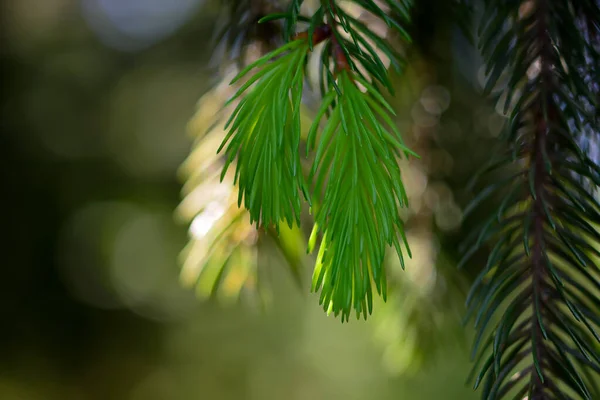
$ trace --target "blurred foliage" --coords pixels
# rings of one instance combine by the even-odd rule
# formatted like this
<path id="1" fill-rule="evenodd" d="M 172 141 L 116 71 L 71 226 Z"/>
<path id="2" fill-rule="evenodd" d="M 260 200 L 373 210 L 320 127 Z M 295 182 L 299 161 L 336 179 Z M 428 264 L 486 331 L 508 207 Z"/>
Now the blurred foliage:
<path id="1" fill-rule="evenodd" d="M 257 288 L 260 284 L 256 248 L 260 237 L 266 235 L 250 223 L 247 211 L 238 207 L 238 196 L 233 186 L 233 169 L 222 176 L 223 159 L 216 152 L 226 134 L 223 130 L 224 120 L 238 104 L 234 102 L 225 108 L 225 102 L 233 93 L 228 83 L 232 76 L 203 96 L 197 107 L 197 111 L 188 128 L 191 134 L 195 136 L 194 149 L 180 169 L 181 173 L 186 180 L 184 188 L 185 198 L 178 208 L 178 215 L 185 221 L 191 221 L 190 234 L 191 240 L 183 254 L 182 280 L 187 286 L 195 285 L 200 296 L 205 297 L 213 296 L 220 291 L 222 301 L 239 297 L 243 288 L 248 297 L 259 294 L 259 304 L 263 304 L 269 297 L 269 292 Z M 300 280 L 300 272 L 302 261 L 302 249 L 306 246 L 302 234 L 297 227 L 281 227 L 279 234 L 273 237 L 277 245 L 283 252 L 296 280 Z"/>

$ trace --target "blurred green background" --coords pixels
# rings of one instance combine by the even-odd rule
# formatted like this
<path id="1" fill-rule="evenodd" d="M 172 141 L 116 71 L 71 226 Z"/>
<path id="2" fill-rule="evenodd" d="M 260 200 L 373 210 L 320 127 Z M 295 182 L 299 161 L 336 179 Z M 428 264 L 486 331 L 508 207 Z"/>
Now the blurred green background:
<path id="1" fill-rule="evenodd" d="M 174 219 L 174 211 L 180 202 L 182 181 L 176 172 L 193 147 L 185 127 L 196 111 L 197 100 L 222 79 L 218 68 L 209 68 L 218 1 L 188 0 L 3 0 L 1 13 L 2 119 L 0 170 L 2 181 L 2 276 L 0 280 L 0 399 L 14 400 L 312 399 L 473 399 L 477 397 L 464 383 L 469 370 L 468 343 L 471 330 L 460 326 L 463 300 L 469 278 L 454 271 L 461 232 L 461 205 L 470 194 L 463 191 L 465 181 L 486 156 L 487 143 L 498 133 L 502 118 L 476 95 L 478 71 L 472 48 L 452 24 L 443 0 L 418 1 L 415 48 L 410 52 L 411 66 L 398 82 L 398 123 L 423 160 L 412 162 L 405 172 L 412 207 L 406 218 L 415 256 L 406 273 L 392 273 L 396 288 L 386 305 L 377 304 L 373 318 L 342 325 L 318 306 L 318 296 L 309 294 L 309 280 L 298 289 L 281 258 L 267 248 L 258 261 L 268 270 L 273 302 L 266 313 L 244 306 L 198 301 L 193 291 L 180 286 L 178 256 L 188 240 L 188 227 Z"/>

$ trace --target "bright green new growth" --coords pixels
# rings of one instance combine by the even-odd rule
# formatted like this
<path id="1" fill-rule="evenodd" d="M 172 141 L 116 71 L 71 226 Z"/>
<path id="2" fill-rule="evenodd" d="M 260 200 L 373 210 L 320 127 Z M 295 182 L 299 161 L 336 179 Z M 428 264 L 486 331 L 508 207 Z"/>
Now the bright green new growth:
<path id="1" fill-rule="evenodd" d="M 308 29 L 297 33 L 291 41 L 245 68 L 232 82 L 233 84 L 252 70 L 257 70 L 239 89 L 230 101 L 240 100 L 224 129 L 229 129 L 219 151 L 226 146 L 226 158 L 222 178 L 232 162 L 237 159 L 235 179 L 239 186 L 238 205 L 243 203 L 256 227 L 275 228 L 279 233 L 279 222 L 285 220 L 291 227 L 294 222 L 299 225 L 301 208 L 300 190 L 309 204 L 313 198 L 318 210 L 309 246 L 311 252 L 319 233 L 323 235 L 313 279 L 312 291 L 321 291 L 320 303 L 336 315 L 342 314 L 342 321 L 348 320 L 352 309 L 366 318 L 372 311 L 372 285 L 374 281 L 377 293 L 386 298 L 386 281 L 384 259 L 388 246 L 394 246 L 404 266 L 401 241 L 410 255 L 398 209 L 407 205 L 407 196 L 404 189 L 397 160 L 402 155 L 412 154 L 403 143 L 392 119 L 393 110 L 380 93 L 379 83 L 392 93 L 392 85 L 381 57 L 385 54 L 396 69 L 400 70 L 401 58 L 386 40 L 371 32 L 364 23 L 346 13 L 334 2 L 325 2 L 311 18 L 299 18 L 300 2 L 294 1 L 288 14 L 275 14 L 262 18 L 261 22 L 285 18 L 288 29 L 283 36 L 289 39 L 298 22 L 309 24 Z M 317 148 L 310 176 L 313 192 L 309 197 L 300 162 L 300 108 L 307 55 L 318 44 L 323 42 L 320 71 L 323 100 L 307 138 L 307 151 Z M 407 34 L 400 22 L 407 23 L 408 2 L 391 8 L 399 16 L 392 18 L 370 2 L 357 2 L 366 10 L 373 12 L 405 38 Z M 317 134 L 320 121 L 326 113 L 329 117 L 323 131 Z M 341 29 L 349 33 L 347 38 L 342 36 Z"/>
<path id="2" fill-rule="evenodd" d="M 299 150 L 300 138 L 300 109 L 304 76 L 303 70 L 308 48 L 307 42 L 303 40 L 293 41 L 261 58 L 240 72 L 232 82 L 236 82 L 254 68 L 261 68 L 237 92 L 229 102 L 236 100 L 249 90 L 241 100 L 225 126 L 229 131 L 218 152 L 229 142 L 226 150 L 227 158 L 221 177 L 224 177 L 230 164 L 237 157 L 235 180 L 239 186 L 238 206 L 244 201 L 244 207 L 249 211 L 251 223 L 278 228 L 280 221 L 285 220 L 290 227 L 295 223 L 300 224 L 301 201 L 298 190 L 303 192 L 305 198 L 309 199 L 301 170 Z M 285 51 L 290 51 L 280 58 L 274 59 Z"/>
<path id="3" fill-rule="evenodd" d="M 384 269 L 384 259 L 387 245 L 394 246 L 403 266 L 404 262 L 399 237 L 401 235 L 410 256 L 398 207 L 407 206 L 408 200 L 402 182 L 396 157 L 400 155 L 399 150 L 411 153 L 401 141 L 399 133 L 389 115 L 394 112 L 381 95 L 369 84 L 361 78 L 353 77 L 349 71 L 342 71 L 338 78 L 339 95 L 333 88 L 327 95 L 309 133 L 308 141 L 311 148 L 315 146 L 316 132 L 321 118 L 337 96 L 337 101 L 327 121 L 317 146 L 314 163 L 310 175 L 319 199 L 321 188 L 326 185 L 321 207 L 317 212 L 315 229 L 324 233 L 313 277 L 312 291 L 321 289 L 320 302 L 325 309 L 347 320 L 352 309 L 356 311 L 357 319 L 362 312 L 365 320 L 372 310 L 372 281 L 379 295 L 386 299 L 386 275 Z M 367 93 L 362 93 L 355 81 L 367 88 Z M 378 119 L 386 121 L 389 131 Z"/>

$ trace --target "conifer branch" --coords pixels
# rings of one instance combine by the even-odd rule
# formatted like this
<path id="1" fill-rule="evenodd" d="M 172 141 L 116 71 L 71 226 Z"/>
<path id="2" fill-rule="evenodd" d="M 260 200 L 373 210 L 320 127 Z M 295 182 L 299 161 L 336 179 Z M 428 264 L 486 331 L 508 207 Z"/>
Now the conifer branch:
<path id="1" fill-rule="evenodd" d="M 386 287 L 383 265 L 386 246 L 394 245 L 401 259 L 400 237 L 405 237 L 398 210 L 407 204 L 396 156 L 413 154 L 404 144 L 391 119 L 393 112 L 381 94 L 376 81 L 393 91 L 388 72 L 376 48 L 392 60 L 394 67 L 399 68 L 401 58 L 384 39 L 376 35 L 358 19 L 351 16 L 332 0 L 324 1 L 311 18 L 300 16 L 301 0 L 292 0 L 287 13 L 275 14 L 261 18 L 262 23 L 285 19 L 284 37 L 291 41 L 242 70 L 232 83 L 254 71 L 252 76 L 230 100 L 240 100 L 226 126 L 229 131 L 219 150 L 225 149 L 226 159 L 222 176 L 236 159 L 235 183 L 239 186 L 238 202 L 248 210 L 253 223 L 279 232 L 279 222 L 300 225 L 301 201 L 299 193 L 311 204 L 314 198 L 319 205 L 316 218 L 315 232 L 323 232 L 319 259 L 314 274 L 313 290 L 321 289 L 321 303 L 347 320 L 351 308 L 356 309 L 357 315 L 371 313 L 371 283 L 375 282 L 377 291 L 385 297 Z M 311 194 L 305 181 L 299 156 L 300 136 L 300 109 L 306 60 L 309 52 L 322 41 L 327 41 L 322 54 L 321 71 L 328 79 L 322 84 L 323 102 L 308 139 L 308 148 L 317 148 L 311 176 L 317 177 Z M 391 18 L 372 1 L 355 0 L 358 4 L 407 37 L 406 31 L 400 22 Z M 397 13 L 407 17 L 408 3 L 387 0 L 386 4 Z M 317 136 L 319 120 L 326 113 L 329 117 L 323 133 Z M 297 32 L 298 23 L 307 23 L 309 29 Z M 351 174 L 341 173 L 344 168 L 350 168 Z M 352 209 L 352 221 L 348 220 L 348 212 Z M 328 177 L 329 170 L 339 172 Z"/>
<path id="2" fill-rule="evenodd" d="M 366 80 L 377 80 L 390 87 L 387 72 L 376 53 L 353 27 L 361 24 L 343 12 L 333 0 L 329 0 L 322 3 L 331 34 L 328 57 L 333 65 L 333 73 L 327 69 L 329 90 L 324 96 L 323 102 L 308 136 L 309 149 L 317 148 L 310 176 L 314 189 L 314 197 L 319 201 L 313 233 L 323 232 L 313 278 L 312 291 L 321 290 L 320 301 L 326 311 L 339 315 L 347 321 L 353 308 L 358 319 L 362 313 L 365 320 L 372 311 L 372 283 L 378 293 L 386 300 L 387 285 L 384 258 L 387 246 L 393 246 L 404 265 L 400 236 L 406 249 L 410 254 L 399 212 L 399 207 L 406 207 L 408 202 L 397 161 L 401 153 L 414 155 L 403 143 L 399 133 L 390 117 L 394 113 L 375 85 Z M 315 139 L 320 120 L 328 110 L 330 113 L 321 137 Z M 372 57 L 363 56 L 357 42 L 365 44 L 370 50 Z M 344 28 L 354 43 L 341 37 L 339 26 Z M 359 64 L 371 73 L 369 79 L 359 70 Z M 363 93 L 358 85 L 367 90 Z M 323 60 L 324 65 L 331 64 Z"/>
<path id="3" fill-rule="evenodd" d="M 476 379 L 475 388 L 484 382 L 483 399 L 497 399 L 516 394 L 519 399 L 526 395 L 528 399 L 580 398 L 591 399 L 599 395 L 588 373 L 600 370 L 600 352 L 594 342 L 599 340 L 600 308 L 595 307 L 600 287 L 598 264 L 587 253 L 598 253 L 600 234 L 592 222 L 600 209 L 600 204 L 577 179 L 597 181 L 599 168 L 580 148 L 577 140 L 593 122 L 583 104 L 593 104 L 594 98 L 587 95 L 585 78 L 572 74 L 585 66 L 585 55 L 592 56 L 583 29 L 571 25 L 578 17 L 576 4 L 568 0 L 527 0 L 502 4 L 489 0 L 480 32 L 481 48 L 487 63 L 489 76 L 485 91 L 490 93 L 504 71 L 509 73 L 509 83 L 503 92 L 506 97 L 506 109 L 512 108 L 505 136 L 511 149 L 510 155 L 495 166 L 518 165 L 519 171 L 504 184 L 491 186 L 475 199 L 474 204 L 500 189 L 505 189 L 505 196 L 499 209 L 484 225 L 466 257 L 486 242 L 494 243 L 488 262 L 474 284 L 468 300 L 470 317 L 477 311 L 475 323 L 478 332 L 473 352 L 488 355 Z M 487 327 L 494 313 L 501 315 L 498 325 L 486 336 Z M 598 3 L 588 2 L 583 9 L 598 16 Z M 487 339 L 481 346 L 484 335 Z"/>

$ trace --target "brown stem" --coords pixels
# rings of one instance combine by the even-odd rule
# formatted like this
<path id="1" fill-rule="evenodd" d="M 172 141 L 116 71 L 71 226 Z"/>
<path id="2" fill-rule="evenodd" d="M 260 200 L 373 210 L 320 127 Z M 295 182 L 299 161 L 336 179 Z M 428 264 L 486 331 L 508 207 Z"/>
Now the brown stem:
<path id="1" fill-rule="evenodd" d="M 534 294 L 540 301 L 532 305 L 534 315 L 541 313 L 551 300 L 548 295 L 547 272 L 545 235 L 544 224 L 549 223 L 544 207 L 549 197 L 546 188 L 549 178 L 544 156 L 548 149 L 549 120 L 553 119 L 551 92 L 553 80 L 552 67 L 554 60 L 551 40 L 549 34 L 546 20 L 548 16 L 546 0 L 537 0 L 535 12 L 538 18 L 537 34 L 540 47 L 540 87 L 537 100 L 537 106 L 533 116 L 534 125 L 532 151 L 530 162 L 530 168 L 534 168 L 534 177 L 533 188 L 535 195 L 532 208 L 533 216 L 533 224 L 532 275 L 532 283 Z M 541 362 L 546 359 L 547 353 L 540 321 L 534 317 L 531 332 L 536 348 L 536 352 Z M 548 385 L 549 376 L 540 377 L 537 372 L 531 374 L 533 386 L 532 399 L 546 399 L 545 389 Z M 547 330 L 549 322 L 545 319 L 544 323 Z"/>
<path id="2" fill-rule="evenodd" d="M 331 29 L 331 36 L 332 52 L 335 68 L 335 74 L 345 70 L 350 70 L 350 66 L 347 58 L 337 38 L 337 28 L 338 24 L 335 17 L 336 15 L 337 6 L 334 0 L 328 0 L 333 15 L 329 14 L 328 20 L 328 24 Z"/>
<path id="3" fill-rule="evenodd" d="M 350 70 L 350 66 L 347 57 L 336 36 L 338 23 L 336 19 L 336 14 L 337 6 L 334 0 L 323 0 L 323 7 L 329 6 L 333 12 L 328 13 L 327 23 L 316 28 L 312 37 L 312 44 L 316 45 L 328 39 L 331 39 L 333 62 L 334 60 L 334 75 L 344 70 Z M 292 37 L 292 40 L 304 39 L 308 39 L 308 31 L 304 31 L 296 34 Z"/>
<path id="4" fill-rule="evenodd" d="M 312 38 L 312 42 L 313 46 L 318 44 L 330 38 L 332 34 L 331 28 L 328 24 L 324 24 L 319 26 L 314 30 Z M 308 39 L 308 31 L 304 31 L 295 34 L 292 38 L 292 40 L 304 39 Z"/>

